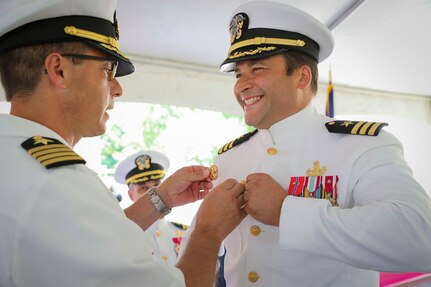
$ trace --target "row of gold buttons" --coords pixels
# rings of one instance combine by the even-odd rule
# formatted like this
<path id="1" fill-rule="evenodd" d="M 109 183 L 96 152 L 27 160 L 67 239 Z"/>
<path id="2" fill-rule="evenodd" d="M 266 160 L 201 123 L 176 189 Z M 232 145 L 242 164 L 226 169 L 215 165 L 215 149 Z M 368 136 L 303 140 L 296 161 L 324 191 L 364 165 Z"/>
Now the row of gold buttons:
<path id="1" fill-rule="evenodd" d="M 248 273 L 248 280 L 251 282 L 256 282 L 260 278 L 257 272 L 253 271 L 252 271 Z M 262 231 L 260 227 L 256 225 L 254 225 L 250 227 L 250 233 L 254 236 L 259 236 Z M 270 155 L 275 155 L 279 152 L 278 151 L 277 149 L 273 147 L 269 147 L 266 152 Z"/>

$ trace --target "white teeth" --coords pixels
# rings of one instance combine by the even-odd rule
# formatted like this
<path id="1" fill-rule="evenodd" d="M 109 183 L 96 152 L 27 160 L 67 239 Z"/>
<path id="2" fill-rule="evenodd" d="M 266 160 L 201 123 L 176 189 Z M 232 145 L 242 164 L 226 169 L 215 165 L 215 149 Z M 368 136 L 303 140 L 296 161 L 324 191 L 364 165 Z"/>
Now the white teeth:
<path id="1" fill-rule="evenodd" d="M 259 100 L 260 100 L 261 97 L 259 95 L 258 97 L 254 97 L 247 99 L 246 99 L 243 101 L 247 104 L 245 105 L 249 105 Z"/>

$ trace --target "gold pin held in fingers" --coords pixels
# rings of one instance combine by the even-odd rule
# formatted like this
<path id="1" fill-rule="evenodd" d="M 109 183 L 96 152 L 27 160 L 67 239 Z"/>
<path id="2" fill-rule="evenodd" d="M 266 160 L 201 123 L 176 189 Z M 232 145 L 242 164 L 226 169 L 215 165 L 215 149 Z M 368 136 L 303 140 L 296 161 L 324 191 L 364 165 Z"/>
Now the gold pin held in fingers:
<path id="1" fill-rule="evenodd" d="M 209 169 L 210 173 L 210 179 L 212 180 L 216 180 L 218 177 L 218 167 L 215 165 L 211 165 Z"/>
<path id="2" fill-rule="evenodd" d="M 246 184 L 246 180 L 241 180 L 240 182 L 244 187 Z"/>

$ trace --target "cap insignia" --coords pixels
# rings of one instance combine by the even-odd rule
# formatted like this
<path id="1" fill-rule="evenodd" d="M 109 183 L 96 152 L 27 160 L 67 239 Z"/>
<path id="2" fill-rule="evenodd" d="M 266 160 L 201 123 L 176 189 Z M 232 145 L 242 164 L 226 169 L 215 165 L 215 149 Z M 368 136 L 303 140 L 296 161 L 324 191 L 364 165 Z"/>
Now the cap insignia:
<path id="1" fill-rule="evenodd" d="M 141 170 L 149 169 L 151 164 L 151 157 L 147 155 L 140 155 L 135 159 L 135 163 L 138 169 Z"/>
<path id="2" fill-rule="evenodd" d="M 247 14 L 243 13 L 238 13 L 231 20 L 229 28 L 231 37 L 230 38 L 230 42 L 232 43 L 236 40 L 240 38 L 242 35 L 242 31 L 248 28 L 248 18 Z"/>
<path id="3" fill-rule="evenodd" d="M 86 164 L 85 160 L 77 154 L 70 148 L 58 140 L 53 138 L 49 138 L 40 136 L 33 136 L 22 143 L 21 146 L 34 158 L 39 161 L 42 165 L 48 169 L 58 167 L 75 164 Z"/>

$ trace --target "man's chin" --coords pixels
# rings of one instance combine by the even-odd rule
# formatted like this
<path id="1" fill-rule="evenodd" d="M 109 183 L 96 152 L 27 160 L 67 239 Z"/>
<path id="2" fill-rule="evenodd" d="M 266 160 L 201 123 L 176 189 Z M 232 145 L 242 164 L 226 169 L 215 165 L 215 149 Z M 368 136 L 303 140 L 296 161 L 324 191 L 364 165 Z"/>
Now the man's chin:
<path id="1" fill-rule="evenodd" d="M 100 124 L 97 129 L 91 130 L 93 131 L 88 131 L 87 133 L 82 136 L 86 138 L 90 137 L 93 137 L 102 135 L 106 133 L 106 125 L 104 124 Z"/>
<path id="2" fill-rule="evenodd" d="M 254 127 L 254 128 L 258 128 L 257 126 L 257 122 L 250 120 L 245 120 L 246 125 Z"/>

